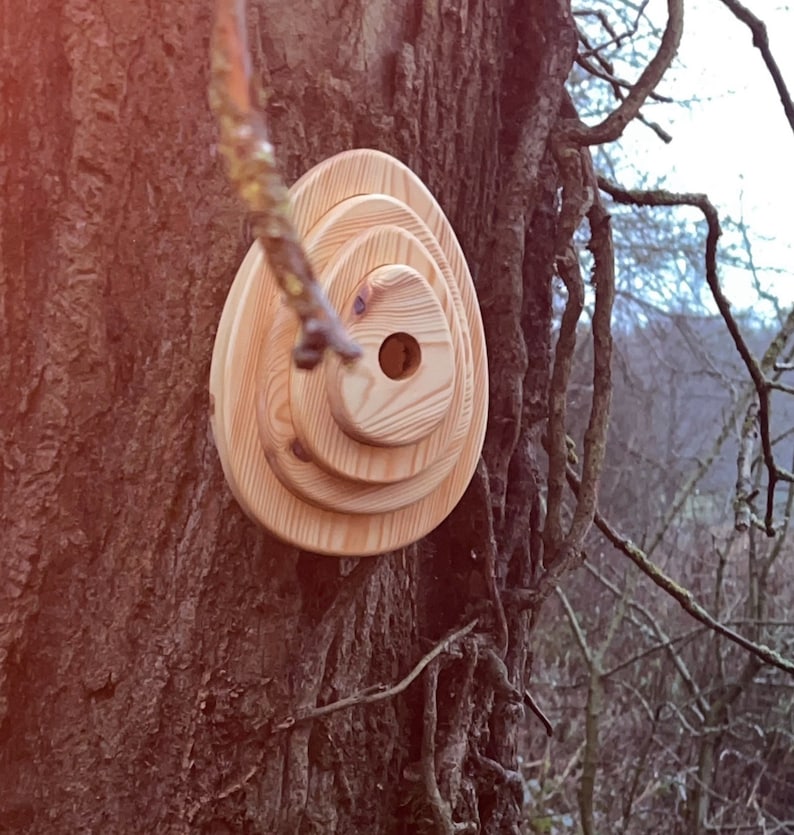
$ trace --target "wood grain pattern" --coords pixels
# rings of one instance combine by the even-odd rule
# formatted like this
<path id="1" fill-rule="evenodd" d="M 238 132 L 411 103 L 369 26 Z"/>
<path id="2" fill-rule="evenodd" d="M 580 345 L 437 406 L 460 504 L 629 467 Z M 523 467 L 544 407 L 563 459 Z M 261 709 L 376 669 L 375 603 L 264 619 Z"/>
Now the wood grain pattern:
<path id="1" fill-rule="evenodd" d="M 482 447 L 488 404 L 485 346 L 479 310 L 470 276 L 454 233 L 434 198 L 410 170 L 382 152 L 361 150 L 342 153 L 311 170 L 292 187 L 293 216 L 321 284 L 365 354 L 352 368 L 329 355 L 314 373 L 292 368 L 290 354 L 298 332 L 296 319 L 283 303 L 257 243 L 250 249 L 233 283 L 219 324 L 210 377 L 213 431 L 227 480 L 245 512 L 284 540 L 317 553 L 363 556 L 394 549 L 424 536 L 450 512 L 469 483 Z"/>
<path id="2" fill-rule="evenodd" d="M 345 434 L 361 442 L 378 446 L 407 446 L 424 438 L 448 412 L 454 388 L 455 364 L 451 334 L 441 305 L 430 286 L 419 273 L 400 265 L 380 267 L 369 275 L 357 292 L 347 331 L 363 350 L 363 357 L 354 364 L 329 363 L 326 389 L 332 417 Z M 406 334 L 405 345 L 410 345 L 411 357 L 399 334 Z"/>

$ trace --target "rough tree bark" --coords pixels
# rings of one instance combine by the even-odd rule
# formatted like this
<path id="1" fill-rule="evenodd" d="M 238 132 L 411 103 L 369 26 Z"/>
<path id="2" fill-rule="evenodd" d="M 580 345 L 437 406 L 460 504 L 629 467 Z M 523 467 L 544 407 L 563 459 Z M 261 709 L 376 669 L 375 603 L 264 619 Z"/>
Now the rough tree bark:
<path id="1" fill-rule="evenodd" d="M 499 588 L 527 586 L 539 555 L 536 459 L 546 406 L 557 173 L 547 146 L 574 45 L 566 4 L 549 0 L 255 0 L 248 11 L 255 65 L 271 95 L 266 109 L 288 182 L 325 157 L 351 147 L 376 147 L 398 156 L 425 180 L 452 221 L 475 275 L 487 329 L 493 394 L 484 464 L 455 514 L 425 541 L 402 552 L 360 561 L 319 558 L 282 546 L 248 520 L 230 498 L 209 431 L 206 391 L 213 338 L 227 289 L 247 245 L 241 211 L 212 152 L 217 133 L 207 103 L 211 0 L 3 0 L 0 128 L 2 463 L 2 549 L 0 559 L 0 832 L 185 832 L 324 833 L 519 832 L 521 795 L 515 777 L 517 733 L 525 721 L 519 699 L 531 676 L 530 637 L 538 612 L 508 610 L 502 620 L 494 604 L 489 552 Z M 477 615 L 477 630 L 397 698 L 279 729 L 284 720 L 305 708 L 400 679 L 440 637 Z M 434 804 L 421 754 L 433 748 L 440 802 Z M 427 728 L 436 678 L 437 727 L 430 737 Z"/>

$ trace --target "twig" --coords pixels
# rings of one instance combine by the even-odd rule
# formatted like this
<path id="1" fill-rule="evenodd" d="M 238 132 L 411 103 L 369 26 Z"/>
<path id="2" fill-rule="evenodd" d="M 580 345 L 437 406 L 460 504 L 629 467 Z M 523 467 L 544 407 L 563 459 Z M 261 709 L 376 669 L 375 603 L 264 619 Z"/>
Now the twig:
<path id="1" fill-rule="evenodd" d="M 604 30 L 609 34 L 611 39 L 608 43 L 617 43 L 619 46 L 623 36 L 618 34 L 617 30 L 612 25 L 604 11 L 599 9 L 581 9 L 573 12 L 574 17 L 594 17 L 599 20 Z"/>
<path id="2" fill-rule="evenodd" d="M 765 662 L 794 676 L 794 663 L 765 645 L 758 644 L 744 637 L 718 621 L 698 603 L 694 599 L 692 592 L 679 585 L 646 556 L 642 549 L 629 539 L 619 534 L 600 513 L 596 512 L 595 523 L 604 535 L 620 552 L 624 554 L 647 576 L 681 605 L 684 610 L 697 620 Z M 580 481 L 573 469 L 568 468 L 568 480 L 574 494 L 578 493 Z"/>
<path id="3" fill-rule="evenodd" d="M 219 151 L 225 159 L 229 178 L 251 213 L 251 228 L 266 252 L 270 265 L 290 307 L 294 310 L 301 322 L 301 338 L 292 355 L 298 368 L 312 369 L 321 361 L 326 348 L 332 349 L 345 361 L 356 360 L 361 354 L 361 349 L 349 336 L 315 277 L 290 216 L 289 194 L 280 174 L 263 116 L 253 109 L 251 90 L 252 73 L 245 22 L 245 0 L 218 0 L 212 48 L 210 102 L 220 128 Z"/>
<path id="4" fill-rule="evenodd" d="M 486 502 L 484 506 L 486 518 L 485 544 L 486 582 L 493 607 L 497 626 L 497 650 L 499 657 L 503 659 L 507 651 L 509 640 L 509 631 L 497 577 L 497 565 L 498 549 L 495 533 L 492 506 L 490 498 L 490 482 L 488 470 L 485 460 L 481 455 L 478 465 L 478 476 L 486 494 Z"/>
<path id="5" fill-rule="evenodd" d="M 569 295 L 557 343 L 549 397 L 550 401 L 547 440 L 549 455 L 547 514 L 543 535 L 545 572 L 539 579 L 535 592 L 542 600 L 551 591 L 560 576 L 579 560 L 584 539 L 591 527 L 596 506 L 598 485 L 605 455 L 612 390 L 611 370 L 612 354 L 611 318 L 614 301 L 614 252 L 610 220 L 598 193 L 589 149 L 578 146 L 567 132 L 567 126 L 576 121 L 576 110 L 567 96 L 562 105 L 562 118 L 554 137 L 554 150 L 563 183 L 563 196 L 557 240 L 555 244 L 557 269 L 567 286 Z M 576 327 L 582 308 L 584 292 L 576 254 L 570 241 L 585 212 L 591 229 L 588 248 L 593 255 L 592 283 L 595 288 L 595 302 L 592 320 L 593 352 L 593 391 L 588 425 L 584 437 L 582 490 L 579 496 L 567 534 L 561 538 L 561 512 L 562 490 L 568 458 L 565 424 L 567 386 L 575 343 Z"/>
<path id="6" fill-rule="evenodd" d="M 567 597 L 561 588 L 557 587 L 555 593 L 563 608 L 567 619 L 583 657 L 586 665 L 588 668 L 592 667 L 594 660 L 593 655 L 578 619 Z"/>
<path id="7" fill-rule="evenodd" d="M 734 503 L 734 527 L 737 532 L 744 533 L 749 529 L 754 515 L 751 502 L 755 492 L 752 482 L 752 474 L 753 452 L 757 435 L 756 430 L 758 415 L 758 403 L 754 400 L 749 406 L 742 427 L 739 450 L 737 458 L 737 474 L 736 491 Z"/>
<path id="8" fill-rule="evenodd" d="M 691 641 L 694 637 L 708 629 L 706 625 L 700 625 L 681 635 L 666 640 L 653 645 L 631 656 L 627 659 L 616 664 L 604 672 L 602 677 L 606 679 L 653 654 L 665 650 L 669 652 L 672 649 L 678 644 Z"/>
<path id="9" fill-rule="evenodd" d="M 646 554 L 651 557 L 663 540 L 669 527 L 719 454 L 723 445 L 732 434 L 734 424 L 751 401 L 755 390 L 751 381 L 739 396 L 729 414 L 724 418 L 721 430 L 705 458 L 701 459 L 666 511 L 661 523 L 645 549 Z M 790 356 L 781 364 L 778 359 L 794 329 L 794 309 L 769 344 L 760 365 L 768 373 L 772 368 L 775 375 L 779 375 L 783 369 L 778 369 L 779 365 L 790 365 L 794 370 L 794 363 L 790 363 Z M 773 445 L 786 437 L 785 433 L 773 441 Z"/>
<path id="10" fill-rule="evenodd" d="M 593 76 L 607 82 L 611 88 L 616 99 L 620 102 L 625 100 L 624 88 L 630 88 L 628 82 L 618 78 L 605 69 L 600 69 L 584 56 L 580 54 L 575 59 L 576 63 L 588 73 Z M 659 125 L 647 119 L 642 113 L 638 112 L 635 118 L 651 130 L 666 144 L 672 142 L 673 137 Z M 649 98 L 670 100 L 657 94 L 651 93 Z"/>
<path id="11" fill-rule="evenodd" d="M 607 82 L 612 89 L 612 93 L 619 102 L 625 101 L 626 96 L 623 89 L 631 89 L 629 82 L 617 77 L 608 61 L 604 60 L 600 55 L 596 54 L 594 56 L 599 65 L 598 67 L 589 59 L 589 55 L 595 52 L 591 49 L 588 54 L 579 53 L 576 57 L 576 63 L 586 72 L 594 77 Z M 635 118 L 644 125 L 649 128 L 666 144 L 673 142 L 673 137 L 660 125 L 647 119 L 638 111 Z M 673 100 L 668 96 L 664 96 L 652 91 L 647 97 L 656 101 L 669 103 Z M 587 40 L 580 31 L 579 39 L 582 43 L 589 47 Z"/>
<path id="12" fill-rule="evenodd" d="M 546 519 L 543 535 L 545 564 L 550 565 L 556 559 L 563 536 L 561 513 L 567 461 L 566 428 L 567 392 L 576 344 L 577 327 L 584 305 L 584 283 L 581 275 L 577 253 L 571 241 L 588 208 L 584 179 L 582 152 L 578 147 L 565 146 L 557 149 L 555 154 L 562 183 L 562 200 L 555 246 L 555 267 L 567 290 L 567 298 L 556 343 L 549 392 L 549 411 L 547 425 L 548 470 Z"/>
<path id="13" fill-rule="evenodd" d="M 582 756 L 582 769 L 579 783 L 578 798 L 583 835 L 594 835 L 595 829 L 593 806 L 593 799 L 599 759 L 599 719 L 603 697 L 603 686 L 601 678 L 601 653 L 592 651 L 574 611 L 562 589 L 558 587 L 554 590 L 560 601 L 583 656 L 588 673 L 588 688 L 585 712 L 585 738 Z"/>
<path id="14" fill-rule="evenodd" d="M 688 690 L 696 705 L 694 709 L 698 710 L 703 714 L 710 708 L 705 696 L 694 680 L 681 654 L 674 650 L 674 642 L 664 631 L 657 618 L 653 617 L 647 608 L 632 600 L 628 605 L 637 615 L 630 612 L 627 616 L 629 621 L 647 638 L 651 637 L 650 633 L 658 639 L 667 650 L 671 661 Z M 619 600 L 624 598 L 623 590 L 619 588 L 588 562 L 584 568 L 593 576 Z M 606 678 L 615 671 L 611 670 L 604 674 Z M 646 623 L 641 623 L 637 616 L 641 617 Z M 698 631 L 709 627 L 701 626 Z"/>
<path id="15" fill-rule="evenodd" d="M 721 287 L 717 269 L 717 245 L 721 232 L 718 213 L 706 194 L 692 193 L 675 193 L 664 190 L 641 191 L 623 189 L 599 177 L 597 185 L 617 202 L 633 205 L 670 207 L 675 206 L 690 206 L 700 210 L 707 221 L 707 234 L 705 252 L 705 271 L 706 279 L 718 309 L 733 340 L 735 346 L 753 382 L 758 398 L 758 418 L 764 462 L 768 473 L 766 513 L 764 521 L 767 535 L 772 536 L 775 532 L 773 521 L 775 488 L 778 481 L 794 481 L 794 474 L 778 466 L 775 461 L 770 437 L 770 382 L 765 373 L 768 366 L 767 355 L 760 364 L 750 350 L 731 311 L 731 306 Z M 790 334 L 787 322 L 781 330 L 787 339 Z M 773 349 L 774 342 L 767 351 L 768 356 Z"/>
<path id="16" fill-rule="evenodd" d="M 625 80 L 615 76 L 609 67 L 608 62 L 603 61 L 599 61 L 601 68 L 595 66 L 586 54 L 578 53 L 574 61 L 587 72 L 596 77 L 609 83 L 619 101 L 623 101 L 625 96 L 622 92 L 623 89 L 630 89 L 632 85 Z M 662 103 L 673 103 L 674 100 L 670 97 L 652 91 L 647 98 Z M 580 36 L 580 40 L 586 44 L 586 41 Z M 664 141 L 671 141 L 669 137 Z"/>
<path id="17" fill-rule="evenodd" d="M 770 389 L 779 391 L 783 393 L 790 394 L 794 395 L 794 386 L 775 381 L 770 381 L 768 385 Z"/>
<path id="18" fill-rule="evenodd" d="M 605 13 L 601 10 L 578 10 L 573 12 L 575 17 L 582 17 L 589 16 L 596 17 L 610 36 L 610 40 L 601 43 L 595 48 L 588 46 L 590 53 L 584 57 L 588 57 L 592 54 L 598 57 L 600 52 L 614 43 L 620 49 L 623 41 L 632 39 L 639 29 L 639 23 L 643 16 L 649 0 L 643 0 L 636 12 L 633 23 L 627 30 L 619 34 L 608 20 Z"/>
<path id="19" fill-rule="evenodd" d="M 525 690 L 523 695 L 524 701 L 544 726 L 548 737 L 553 737 L 554 731 L 553 726 L 551 722 L 534 699 L 529 690 Z"/>
<path id="20" fill-rule="evenodd" d="M 439 669 L 438 663 L 433 663 L 429 666 L 425 680 L 425 692 L 423 716 L 423 731 L 421 751 L 421 762 L 426 791 L 437 827 L 437 831 L 443 835 L 453 835 L 454 829 L 450 805 L 442 798 L 436 776 L 435 759 L 435 736 L 437 728 L 437 705 L 436 700 Z"/>
<path id="21" fill-rule="evenodd" d="M 614 141 L 620 137 L 626 127 L 637 115 L 643 103 L 659 83 L 675 56 L 680 42 L 683 30 L 683 0 L 668 0 L 668 20 L 658 51 L 619 106 L 601 122 L 595 126 L 589 127 L 577 120 L 571 120 L 566 127 L 566 134 L 575 144 L 592 146 Z"/>
<path id="22" fill-rule="evenodd" d="M 583 441 L 582 486 L 567 539 L 580 549 L 591 526 L 597 506 L 599 480 L 605 458 L 612 393 L 612 356 L 613 344 L 611 322 L 615 293 L 615 261 L 610 217 L 597 194 L 588 215 L 591 232 L 588 248 L 592 254 L 594 263 L 592 282 L 595 287 L 595 300 L 592 321 L 593 349 L 593 390 L 590 414 Z"/>
<path id="23" fill-rule="evenodd" d="M 370 704 L 394 697 L 405 690 L 433 660 L 448 650 L 455 643 L 474 629 L 478 622 L 475 618 L 465 626 L 442 639 L 431 651 L 424 655 L 406 676 L 393 686 L 386 688 L 382 685 L 372 686 L 352 695 L 331 703 L 299 712 L 294 716 L 289 716 L 272 726 L 273 732 L 290 729 L 297 723 L 325 716 L 337 711 L 359 705 Z"/>
<path id="24" fill-rule="evenodd" d="M 741 21 L 751 30 L 754 45 L 761 53 L 765 64 L 772 78 L 778 93 L 791 129 L 794 131 L 794 103 L 783 79 L 782 74 L 770 50 L 766 25 L 748 9 L 736 0 L 720 0 L 724 5 Z"/>

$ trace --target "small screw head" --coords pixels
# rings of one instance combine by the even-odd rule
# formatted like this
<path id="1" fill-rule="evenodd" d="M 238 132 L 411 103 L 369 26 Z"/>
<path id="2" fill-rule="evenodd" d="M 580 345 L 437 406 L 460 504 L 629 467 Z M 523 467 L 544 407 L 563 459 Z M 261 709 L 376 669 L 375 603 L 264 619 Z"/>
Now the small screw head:
<path id="1" fill-rule="evenodd" d="M 294 456 L 299 460 L 307 463 L 311 461 L 311 457 L 309 453 L 301 443 L 299 439 L 294 438 L 291 445 L 291 450 Z"/>

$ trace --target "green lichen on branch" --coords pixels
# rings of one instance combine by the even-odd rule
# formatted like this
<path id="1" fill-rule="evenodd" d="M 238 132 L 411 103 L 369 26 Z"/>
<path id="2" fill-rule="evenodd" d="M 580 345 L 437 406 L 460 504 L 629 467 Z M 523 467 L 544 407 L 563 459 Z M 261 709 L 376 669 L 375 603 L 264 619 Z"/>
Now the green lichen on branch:
<path id="1" fill-rule="evenodd" d="M 263 116 L 253 108 L 251 90 L 251 65 L 248 49 L 244 0 L 218 0 L 211 58 L 210 104 L 219 124 L 219 150 L 225 161 L 229 179 L 251 214 L 251 229 L 264 249 L 273 272 L 288 304 L 301 320 L 301 335 L 293 353 L 294 362 L 299 368 L 312 369 L 321 361 L 326 348 L 333 350 L 344 360 L 351 361 L 362 355 L 359 346 L 352 341 L 316 279 L 291 218 L 289 194 L 279 170 Z"/>

